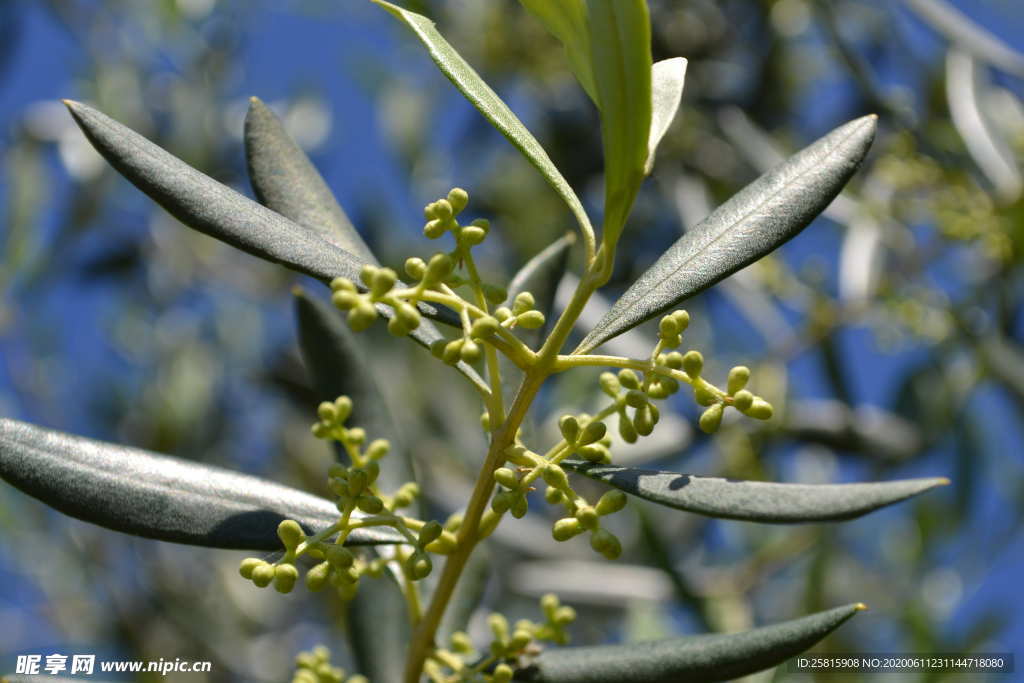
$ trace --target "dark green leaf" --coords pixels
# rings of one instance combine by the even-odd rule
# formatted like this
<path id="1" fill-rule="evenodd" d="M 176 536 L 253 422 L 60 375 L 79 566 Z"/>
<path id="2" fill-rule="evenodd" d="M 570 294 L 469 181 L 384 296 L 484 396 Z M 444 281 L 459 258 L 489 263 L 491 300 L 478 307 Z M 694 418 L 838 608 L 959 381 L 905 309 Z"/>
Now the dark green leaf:
<path id="1" fill-rule="evenodd" d="M 541 145 L 501 99 L 443 37 L 428 18 L 381 0 L 373 0 L 409 27 L 427 48 L 432 59 L 438 67 L 483 116 L 515 146 L 540 173 L 571 209 L 585 235 L 594 232 L 580 201 L 568 183 L 555 166 Z"/>
<path id="2" fill-rule="evenodd" d="M 413 479 L 412 466 L 407 452 L 402 446 L 398 425 L 392 414 L 373 374 L 371 365 L 356 335 L 343 323 L 337 310 L 297 289 L 295 306 L 300 348 L 318 400 L 331 401 L 342 395 L 348 395 L 353 401 L 353 412 L 347 424 L 364 428 L 369 439 L 386 438 L 392 442 L 392 454 L 385 461 L 378 481 L 385 490 L 392 490 Z"/>
<path id="3" fill-rule="evenodd" d="M 586 12 L 583 0 L 520 0 L 521 4 L 543 24 L 547 30 L 563 44 L 570 66 L 578 81 L 593 101 L 597 101 L 596 90 L 590 57 L 589 33 L 586 26 Z"/>
<path id="4" fill-rule="evenodd" d="M 538 683 L 665 683 L 726 681 L 775 666 L 811 647 L 855 614 L 866 608 L 861 604 L 851 604 L 781 623 L 736 634 L 694 636 L 620 645 L 550 649 L 540 655 L 533 666 L 517 673 L 516 680 Z"/>
<path id="5" fill-rule="evenodd" d="M 324 238 L 366 262 L 376 264 L 377 260 L 334 197 L 324 180 L 302 149 L 292 140 L 275 114 L 258 98 L 252 96 L 245 121 L 244 138 L 248 170 L 254 192 L 259 202 L 296 223 L 316 231 Z"/>
<path id="6" fill-rule="evenodd" d="M 260 478 L 129 447 L 84 438 L 9 419 L 0 419 L 0 477 L 15 487 L 66 514 L 116 531 L 159 540 L 219 548 L 273 551 L 282 548 L 275 529 L 284 518 L 296 519 L 309 534 L 333 524 L 340 514 L 328 500 Z M 358 545 L 401 542 L 402 538 L 390 529 L 355 529 L 348 543 Z"/>
<path id="7" fill-rule="evenodd" d="M 652 106 L 652 63 L 649 13 L 646 0 L 587 0 L 587 25 L 591 55 L 591 63 L 600 114 L 605 166 L 605 192 L 602 242 L 611 249 L 617 243 L 644 177 L 651 134 Z"/>
<path id="8" fill-rule="evenodd" d="M 611 338 L 666 311 L 772 251 L 802 230 L 829 204 L 853 174 L 864 157 L 874 137 L 877 117 L 870 115 L 850 122 L 836 129 L 754 181 L 681 238 L 632 285 L 578 347 L 574 353 L 585 353 Z"/>
<path id="9" fill-rule="evenodd" d="M 818 522 L 851 519 L 919 494 L 931 488 L 950 483 L 944 478 L 925 478 L 873 483 L 810 485 L 728 480 L 721 478 L 699 477 L 678 473 L 599 465 L 579 460 L 562 462 L 564 467 L 642 498 L 671 507 L 714 517 L 772 523 Z"/>
<path id="10" fill-rule="evenodd" d="M 346 624 L 348 637 L 352 648 L 356 670 L 371 681 L 401 681 L 405 661 L 400 655 L 411 639 L 407 602 L 396 579 L 390 571 L 384 576 L 379 579 L 363 580 L 355 597 L 348 605 Z"/>
<path id="11" fill-rule="evenodd" d="M 93 145 L 116 170 L 184 224 L 251 254 L 327 282 L 340 275 L 360 285 L 359 273 L 365 261 L 326 239 L 318 232 L 297 224 L 199 172 L 135 132 L 87 105 L 71 101 L 65 101 L 73 117 Z M 424 315 L 455 325 L 461 324 L 449 309 L 420 305 Z M 412 335 L 426 345 L 430 342 L 428 330 Z M 382 314 L 392 314 L 386 307 L 380 306 Z"/>

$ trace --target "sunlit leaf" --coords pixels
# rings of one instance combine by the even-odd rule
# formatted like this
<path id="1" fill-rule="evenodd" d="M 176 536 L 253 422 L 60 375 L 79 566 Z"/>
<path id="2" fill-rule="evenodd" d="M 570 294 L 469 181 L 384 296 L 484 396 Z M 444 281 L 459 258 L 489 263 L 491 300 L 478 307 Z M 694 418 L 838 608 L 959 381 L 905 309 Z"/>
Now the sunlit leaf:
<path id="1" fill-rule="evenodd" d="M 591 63 L 601 117 L 601 126 L 605 165 L 605 205 L 602 242 L 610 247 L 617 243 L 644 177 L 651 134 L 652 106 L 652 66 L 649 16 L 646 0 L 587 0 L 587 24 L 591 54 Z"/>
<path id="2" fill-rule="evenodd" d="M 473 69 L 437 31 L 432 21 L 425 17 L 381 0 L 372 0 L 403 22 L 427 48 L 431 57 L 438 67 L 483 116 L 513 144 L 540 172 L 571 209 L 585 235 L 593 233 L 589 220 L 577 196 L 538 142 L 507 106 Z"/>
<path id="3" fill-rule="evenodd" d="M 609 339 L 666 311 L 772 251 L 806 227 L 834 198 L 853 174 L 866 154 L 874 136 L 877 118 L 872 115 L 854 120 L 838 128 L 763 175 L 734 196 L 676 242 L 630 287 L 580 344 L 575 353 L 587 352 Z"/>
<path id="4" fill-rule="evenodd" d="M 114 530 L 138 536 L 179 543 L 221 548 L 275 551 L 283 548 L 275 532 L 282 519 L 296 519 L 309 534 L 335 523 L 340 515 L 331 501 L 257 477 L 124 446 L 76 436 L 9 419 L 0 419 L 0 476 L 10 484 L 67 515 Z M 400 542 L 403 538 L 389 529 L 355 529 L 348 539 L 350 545 L 359 545 Z"/>
<path id="5" fill-rule="evenodd" d="M 571 69 L 579 82 L 592 100 L 597 101 L 597 97 L 590 57 L 589 33 L 586 26 L 586 9 L 583 0 L 520 0 L 521 4 L 543 24 L 547 30 L 563 44 Z"/>
<path id="6" fill-rule="evenodd" d="M 866 608 L 861 604 L 851 604 L 792 620 L 740 633 L 704 635 L 618 645 L 546 649 L 532 666 L 517 673 L 516 680 L 538 683 L 678 683 L 682 681 L 698 681 L 705 683 L 730 680 L 775 666 L 811 647 L 859 611 Z"/>
<path id="7" fill-rule="evenodd" d="M 583 461 L 571 460 L 563 462 L 564 467 L 647 500 L 678 509 L 715 517 L 769 523 L 825 522 L 852 519 L 950 482 L 944 478 L 926 478 L 870 483 L 812 485 L 730 480 L 722 478 L 701 477 L 679 473 L 600 465 Z"/>
<path id="8" fill-rule="evenodd" d="M 651 123 L 648 142 L 648 149 L 644 172 L 648 175 L 652 169 L 657 148 L 676 115 L 681 101 L 687 66 L 687 60 L 679 57 L 659 61 L 653 65 L 651 82 L 652 102 Z"/>
<path id="9" fill-rule="evenodd" d="M 245 121 L 244 138 L 248 170 L 254 192 L 259 202 L 296 223 L 316 231 L 324 238 L 369 263 L 378 264 L 377 260 L 336 200 L 320 174 L 302 149 L 292 140 L 275 114 L 258 98 L 252 96 Z"/>

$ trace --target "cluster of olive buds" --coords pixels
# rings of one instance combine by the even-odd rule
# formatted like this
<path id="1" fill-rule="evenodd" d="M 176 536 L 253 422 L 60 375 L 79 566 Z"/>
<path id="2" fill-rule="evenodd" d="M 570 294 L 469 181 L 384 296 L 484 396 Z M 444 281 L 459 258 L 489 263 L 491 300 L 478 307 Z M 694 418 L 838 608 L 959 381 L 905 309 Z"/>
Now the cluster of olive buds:
<path id="1" fill-rule="evenodd" d="M 734 366 L 729 373 L 724 397 L 701 377 L 704 365 L 703 357 L 699 352 L 692 350 L 684 355 L 680 361 L 681 369 L 691 378 L 695 401 L 706 408 L 699 418 L 699 427 L 707 433 L 716 433 L 721 423 L 725 408 L 730 404 L 740 412 L 755 419 L 766 420 L 772 417 L 773 409 L 770 403 L 745 389 L 750 376 L 750 370 L 744 366 Z"/>
<path id="2" fill-rule="evenodd" d="M 559 467 L 556 471 L 553 467 L 544 469 L 545 480 L 551 488 L 557 489 L 561 494 L 561 501 L 572 515 L 557 520 L 552 527 L 552 536 L 557 541 L 566 541 L 585 532 L 590 532 L 590 542 L 592 549 L 610 560 L 618 558 L 622 551 L 621 543 L 615 535 L 601 526 L 600 518 L 613 514 L 623 509 L 627 502 L 626 494 L 619 490 L 611 490 L 602 495 L 596 505 L 591 506 L 583 499 L 575 495 L 569 486 L 563 470 Z"/>
<path id="3" fill-rule="evenodd" d="M 497 662 L 484 678 L 489 683 L 510 683 L 515 672 L 509 662 L 513 662 L 524 656 L 537 655 L 540 651 L 539 642 L 548 642 L 564 645 L 570 641 L 568 627 L 576 618 L 576 611 L 571 607 L 561 605 L 555 594 L 545 594 L 539 602 L 544 615 L 544 622 L 534 622 L 523 618 L 511 625 L 503 614 L 493 613 L 486 620 L 493 636 L 488 646 L 489 657 L 481 660 L 481 653 L 477 652 L 468 634 L 463 631 L 455 631 L 450 638 L 450 652 L 443 652 L 443 658 L 455 671 L 465 670 L 464 661 L 475 659 L 485 662 Z"/>
<path id="4" fill-rule="evenodd" d="M 320 645 L 309 651 L 299 653 L 296 658 L 296 670 L 291 683 L 369 683 L 368 679 L 361 675 L 355 675 L 346 678 L 346 671 L 330 664 L 330 651 L 324 646 Z"/>
<path id="5" fill-rule="evenodd" d="M 394 291 L 398 279 L 395 271 L 389 268 L 365 264 L 360 273 L 360 279 L 367 288 L 367 292 L 361 292 L 352 281 L 342 277 L 335 278 L 331 283 L 332 295 L 332 303 L 341 310 L 348 311 L 348 323 L 355 332 L 367 329 L 378 317 L 377 304 L 385 304 L 391 307 L 394 313 L 388 323 L 388 331 L 397 336 L 406 336 L 421 324 L 421 315 L 416 307 L 417 299 L 414 293 L 400 295 Z"/>

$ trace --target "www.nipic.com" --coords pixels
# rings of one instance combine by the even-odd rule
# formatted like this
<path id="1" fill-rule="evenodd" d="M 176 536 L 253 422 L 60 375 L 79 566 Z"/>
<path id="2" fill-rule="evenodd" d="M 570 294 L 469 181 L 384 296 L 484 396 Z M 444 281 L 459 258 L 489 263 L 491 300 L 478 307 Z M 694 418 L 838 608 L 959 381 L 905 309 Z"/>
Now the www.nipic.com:
<path id="1" fill-rule="evenodd" d="M 95 655 L 75 655 L 51 654 L 49 655 L 18 655 L 16 662 L 15 673 L 21 675 L 37 675 L 43 678 L 60 674 L 79 674 L 90 676 L 97 670 L 104 673 L 123 672 L 151 672 L 166 676 L 171 673 L 205 673 L 211 671 L 211 661 L 166 660 L 162 658 L 158 660 L 97 660 Z M 0 683 L 5 680 L 0 676 Z"/>

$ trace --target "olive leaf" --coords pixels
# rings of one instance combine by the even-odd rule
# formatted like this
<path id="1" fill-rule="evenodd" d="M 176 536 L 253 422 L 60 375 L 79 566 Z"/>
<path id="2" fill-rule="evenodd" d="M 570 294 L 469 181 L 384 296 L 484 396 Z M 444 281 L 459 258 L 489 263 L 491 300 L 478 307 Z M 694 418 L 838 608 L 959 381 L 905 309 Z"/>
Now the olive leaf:
<path id="1" fill-rule="evenodd" d="M 596 103 L 598 99 L 590 57 L 589 34 L 586 25 L 586 9 L 583 0 L 520 0 L 521 4 L 544 25 L 546 29 L 563 44 L 570 67 L 580 84 L 592 100 Z"/>
<path id="2" fill-rule="evenodd" d="M 579 345 L 573 353 L 585 353 L 611 338 L 666 311 L 772 251 L 806 227 L 836 196 L 856 170 L 868 151 L 875 133 L 877 117 L 869 115 L 844 124 L 767 172 L 734 196 L 676 242 L 629 288 Z"/>
<path id="3" fill-rule="evenodd" d="M 258 97 L 252 97 L 245 119 L 244 140 L 248 170 L 254 193 L 260 203 L 300 225 L 316 230 L 322 237 L 353 254 L 366 263 L 380 264 L 357 231 L 320 174 L 305 153 L 288 134 L 275 114 Z"/>
<path id="4" fill-rule="evenodd" d="M 331 501 L 257 477 L 124 446 L 77 436 L 10 419 L 0 419 L 0 476 L 10 484 L 67 515 L 114 530 L 146 538 L 218 548 L 274 551 L 283 548 L 275 530 L 283 519 L 296 519 L 309 534 L 335 524 L 340 514 Z M 354 529 L 346 542 L 351 545 L 402 543 L 403 538 L 391 529 Z"/>
<path id="5" fill-rule="evenodd" d="M 74 119 L 92 144 L 117 171 L 184 224 L 251 254 L 327 282 L 340 275 L 360 285 L 360 272 L 365 260 L 327 240 L 318 232 L 298 224 L 242 195 L 191 167 L 134 131 L 87 105 L 66 100 L 66 104 Z M 424 315 L 454 325 L 459 325 L 458 317 L 448 309 L 421 304 L 420 308 Z M 427 331 L 416 330 L 411 336 L 427 346 L 433 340 Z M 385 306 L 379 306 L 382 315 L 390 316 L 393 312 Z"/>
<path id="6" fill-rule="evenodd" d="M 602 242 L 610 250 L 617 243 L 644 177 L 651 134 L 652 108 L 652 70 L 650 24 L 646 0 L 587 0 L 587 20 L 592 68 L 600 114 L 605 166 L 605 192 Z"/>
<path id="7" fill-rule="evenodd" d="M 653 167 L 656 150 L 676 115 L 680 104 L 688 62 L 685 58 L 678 57 L 659 61 L 653 65 L 651 82 L 652 100 L 651 125 L 649 135 L 647 157 L 644 169 L 644 174 L 649 174 Z"/>
<path id="8" fill-rule="evenodd" d="M 437 66 L 476 109 L 522 153 L 566 203 L 574 215 L 584 235 L 593 235 L 593 229 L 578 197 L 550 159 L 541 145 L 501 99 L 443 37 L 428 18 L 381 0 L 372 0 L 408 26 L 424 45 Z"/>
<path id="9" fill-rule="evenodd" d="M 529 668 L 517 672 L 515 680 L 533 683 L 677 683 L 681 681 L 727 681 L 775 666 L 808 649 L 859 611 L 866 609 L 864 605 L 858 603 L 835 608 L 792 620 L 739 633 L 692 636 L 619 645 L 562 648 L 545 650 Z"/>
<path id="10" fill-rule="evenodd" d="M 905 0 L 906 4 L 921 18 L 954 43 L 978 58 L 1019 77 L 1024 77 L 1024 55 L 974 21 L 955 6 L 945 0 Z"/>
<path id="11" fill-rule="evenodd" d="M 872 483 L 813 485 L 731 480 L 660 471 L 600 465 L 580 460 L 569 460 L 562 463 L 563 467 L 647 500 L 678 509 L 715 517 L 767 523 L 789 523 L 834 521 L 852 519 L 950 482 L 944 478 L 924 478 Z"/>

